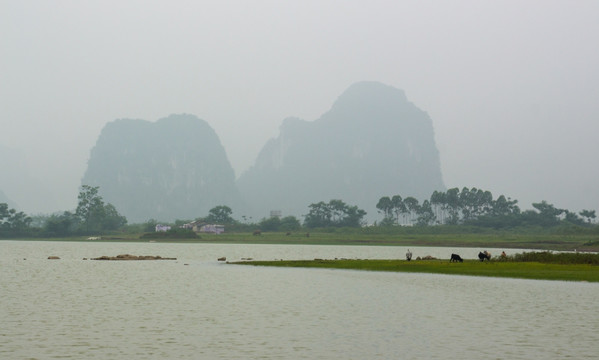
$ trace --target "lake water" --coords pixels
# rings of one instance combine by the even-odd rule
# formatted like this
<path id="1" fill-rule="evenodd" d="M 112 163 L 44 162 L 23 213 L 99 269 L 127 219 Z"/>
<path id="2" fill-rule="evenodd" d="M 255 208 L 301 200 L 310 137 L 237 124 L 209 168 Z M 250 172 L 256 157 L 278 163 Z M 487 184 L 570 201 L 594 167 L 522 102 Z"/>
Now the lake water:
<path id="1" fill-rule="evenodd" d="M 250 257 L 256 259 L 369 258 L 403 258 L 407 248 L 398 247 L 115 243 L 0 241 L 0 359 L 431 359 L 597 359 L 599 355 L 599 285 L 593 283 L 525 280 L 439 275 L 316 269 L 275 268 L 230 265 L 215 260 L 224 255 L 230 260 Z M 467 258 L 475 258 L 480 249 L 422 248 L 412 247 L 413 257 L 430 255 L 445 259 L 454 251 Z M 179 258 L 175 261 L 91 261 L 82 259 L 124 253 Z M 47 260 L 50 255 L 60 256 L 61 260 Z M 488 249 L 496 255 L 503 249 Z"/>

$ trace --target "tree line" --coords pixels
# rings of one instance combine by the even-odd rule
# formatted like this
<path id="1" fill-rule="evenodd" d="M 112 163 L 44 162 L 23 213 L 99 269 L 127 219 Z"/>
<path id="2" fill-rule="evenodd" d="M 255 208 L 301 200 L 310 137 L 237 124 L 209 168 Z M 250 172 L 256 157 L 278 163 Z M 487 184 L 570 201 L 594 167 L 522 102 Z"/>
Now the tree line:
<path id="1" fill-rule="evenodd" d="M 494 199 L 492 193 L 481 189 L 465 187 L 461 189 L 455 187 L 444 192 L 434 191 L 430 198 L 421 203 L 414 197 L 403 198 L 399 195 L 381 197 L 375 207 L 384 215 L 380 225 L 417 225 L 421 226 L 438 225 L 469 225 L 498 228 L 525 226 L 554 226 L 564 222 L 576 225 L 583 226 L 592 224 L 596 218 L 595 210 L 583 210 L 578 213 L 564 209 L 560 209 L 544 201 L 532 204 L 534 210 L 521 211 L 518 205 L 518 201 L 502 195 Z"/>
<path id="2" fill-rule="evenodd" d="M 127 218 L 121 215 L 111 203 L 105 203 L 99 193 L 99 187 L 83 185 L 80 190 L 78 197 L 78 205 L 74 212 L 66 211 L 50 215 L 40 220 L 10 208 L 4 203 L 0 204 L 0 237 L 22 237 L 26 236 L 55 237 L 77 235 L 88 235 L 102 233 L 119 229 L 127 224 Z"/>
<path id="3" fill-rule="evenodd" d="M 383 218 L 373 225 L 384 227 L 402 226 L 468 225 L 498 229 L 524 227 L 549 227 L 565 224 L 580 226 L 589 226 L 595 223 L 596 215 L 595 210 L 583 210 L 577 213 L 564 209 L 560 209 L 545 201 L 532 204 L 534 210 L 521 211 L 517 201 L 503 195 L 494 198 L 491 192 L 480 189 L 463 187 L 433 192 L 430 198 L 421 202 L 413 196 L 402 197 L 398 195 L 382 196 L 375 206 Z M 73 212 L 67 211 L 50 215 L 40 219 L 9 208 L 6 203 L 0 203 L 0 238 L 27 236 L 54 237 L 77 235 L 99 234 L 122 229 L 127 225 L 127 220 L 111 203 L 105 203 L 99 193 L 99 187 L 84 185 L 80 188 L 77 208 Z M 255 223 L 248 222 L 244 215 L 243 222 L 233 219 L 233 209 L 225 205 L 220 205 L 210 209 L 208 215 L 198 220 L 208 223 L 229 225 L 229 229 L 238 229 L 257 228 L 263 231 L 291 231 L 308 228 L 360 227 L 366 225 L 364 218 L 367 213 L 362 209 L 338 199 L 333 199 L 327 202 L 322 201 L 308 205 L 308 213 L 303 216 L 303 222 L 294 216 L 264 218 Z M 151 219 L 144 224 L 129 225 L 133 231 L 141 231 L 152 232 L 158 221 Z M 187 220 L 177 220 L 174 225 L 178 226 L 191 221 Z"/>

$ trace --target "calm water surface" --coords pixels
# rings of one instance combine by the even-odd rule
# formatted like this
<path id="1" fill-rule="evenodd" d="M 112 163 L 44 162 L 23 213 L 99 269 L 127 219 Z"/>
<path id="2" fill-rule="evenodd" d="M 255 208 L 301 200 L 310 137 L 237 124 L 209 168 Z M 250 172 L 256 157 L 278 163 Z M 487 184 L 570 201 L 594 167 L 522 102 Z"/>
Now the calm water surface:
<path id="1" fill-rule="evenodd" d="M 391 359 L 597 359 L 599 352 L 599 285 L 590 283 L 501 279 L 442 275 L 366 272 L 342 270 L 270 268 L 228 265 L 215 260 L 222 255 L 233 261 L 245 257 L 260 259 L 363 258 L 401 258 L 407 249 L 398 247 L 182 244 L 142 243 L 89 243 L 0 241 L 0 359 Z M 81 260 L 87 258 L 124 253 L 176 257 L 177 261 L 138 261 L 120 262 Z M 414 257 L 429 255 L 446 258 L 453 252 L 474 259 L 480 249 L 411 248 Z M 49 255 L 59 256 L 62 260 L 46 260 Z"/>

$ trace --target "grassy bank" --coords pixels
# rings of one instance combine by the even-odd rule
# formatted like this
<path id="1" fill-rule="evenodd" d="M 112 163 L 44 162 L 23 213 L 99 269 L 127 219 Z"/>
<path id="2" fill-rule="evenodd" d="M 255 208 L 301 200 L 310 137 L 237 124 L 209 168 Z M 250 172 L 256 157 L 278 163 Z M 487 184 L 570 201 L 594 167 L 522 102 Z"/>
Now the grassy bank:
<path id="1" fill-rule="evenodd" d="M 236 262 L 232 264 L 262 266 L 320 268 L 402 272 L 443 274 L 516 278 L 546 280 L 558 280 L 599 282 L 599 266 L 586 264 L 562 264 L 531 262 L 501 261 L 482 262 L 473 260 L 467 260 L 462 263 L 451 263 L 447 260 L 406 261 L 402 260 L 352 260 L 343 259 L 339 260 L 294 260 Z"/>

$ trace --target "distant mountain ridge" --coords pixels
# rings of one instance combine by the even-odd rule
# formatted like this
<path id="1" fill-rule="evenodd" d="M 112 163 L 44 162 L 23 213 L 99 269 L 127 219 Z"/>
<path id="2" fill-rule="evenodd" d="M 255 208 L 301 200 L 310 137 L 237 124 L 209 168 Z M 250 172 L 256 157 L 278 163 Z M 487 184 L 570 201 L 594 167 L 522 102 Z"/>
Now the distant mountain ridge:
<path id="1" fill-rule="evenodd" d="M 442 178 L 438 151 L 435 144 L 432 121 L 427 114 L 408 101 L 403 91 L 377 82 L 359 82 L 349 87 L 325 114 L 315 121 L 287 118 L 282 123 L 278 137 L 269 140 L 261 150 L 254 164 L 236 180 L 233 171 L 218 137 L 208 123 L 192 115 L 173 115 L 155 122 L 127 119 L 116 120 L 106 125 L 92 151 L 82 183 L 100 187 L 100 194 L 133 223 L 154 219 L 168 221 L 206 216 L 212 207 L 223 204 L 232 208 L 234 219 L 251 218 L 256 221 L 269 216 L 272 210 L 281 211 L 283 216 L 292 215 L 302 219 L 311 203 L 338 199 L 366 210 L 370 221 L 381 218 L 375 207 L 380 197 L 396 195 L 429 198 L 434 190 L 445 190 Z"/>
<path id="2" fill-rule="evenodd" d="M 235 183 L 235 175 L 216 133 L 206 122 L 192 115 L 175 115 L 153 122 L 143 120 L 121 119 L 107 124 L 102 131 L 95 146 L 91 152 L 87 170 L 81 183 L 100 187 L 100 193 L 106 202 L 112 203 L 131 222 L 142 222 L 151 219 L 170 221 L 177 219 L 193 219 L 206 215 L 211 208 L 218 205 L 227 204 L 233 208 L 240 205 L 240 198 Z"/>
<path id="3" fill-rule="evenodd" d="M 428 198 L 433 191 L 445 189 L 441 174 L 439 155 L 434 140 L 434 133 L 430 117 L 407 100 L 403 91 L 377 82 L 360 82 L 349 87 L 320 119 L 310 122 L 294 118 L 285 119 L 280 129 L 280 135 L 266 144 L 260 153 L 254 166 L 247 170 L 237 181 L 240 190 L 250 208 L 246 211 L 259 217 L 268 216 L 270 210 L 281 210 L 284 215 L 305 216 L 311 203 L 340 199 L 351 205 L 357 205 L 368 212 L 368 219 L 379 218 L 375 206 L 380 197 L 393 195 L 412 196 L 422 199 Z"/>

